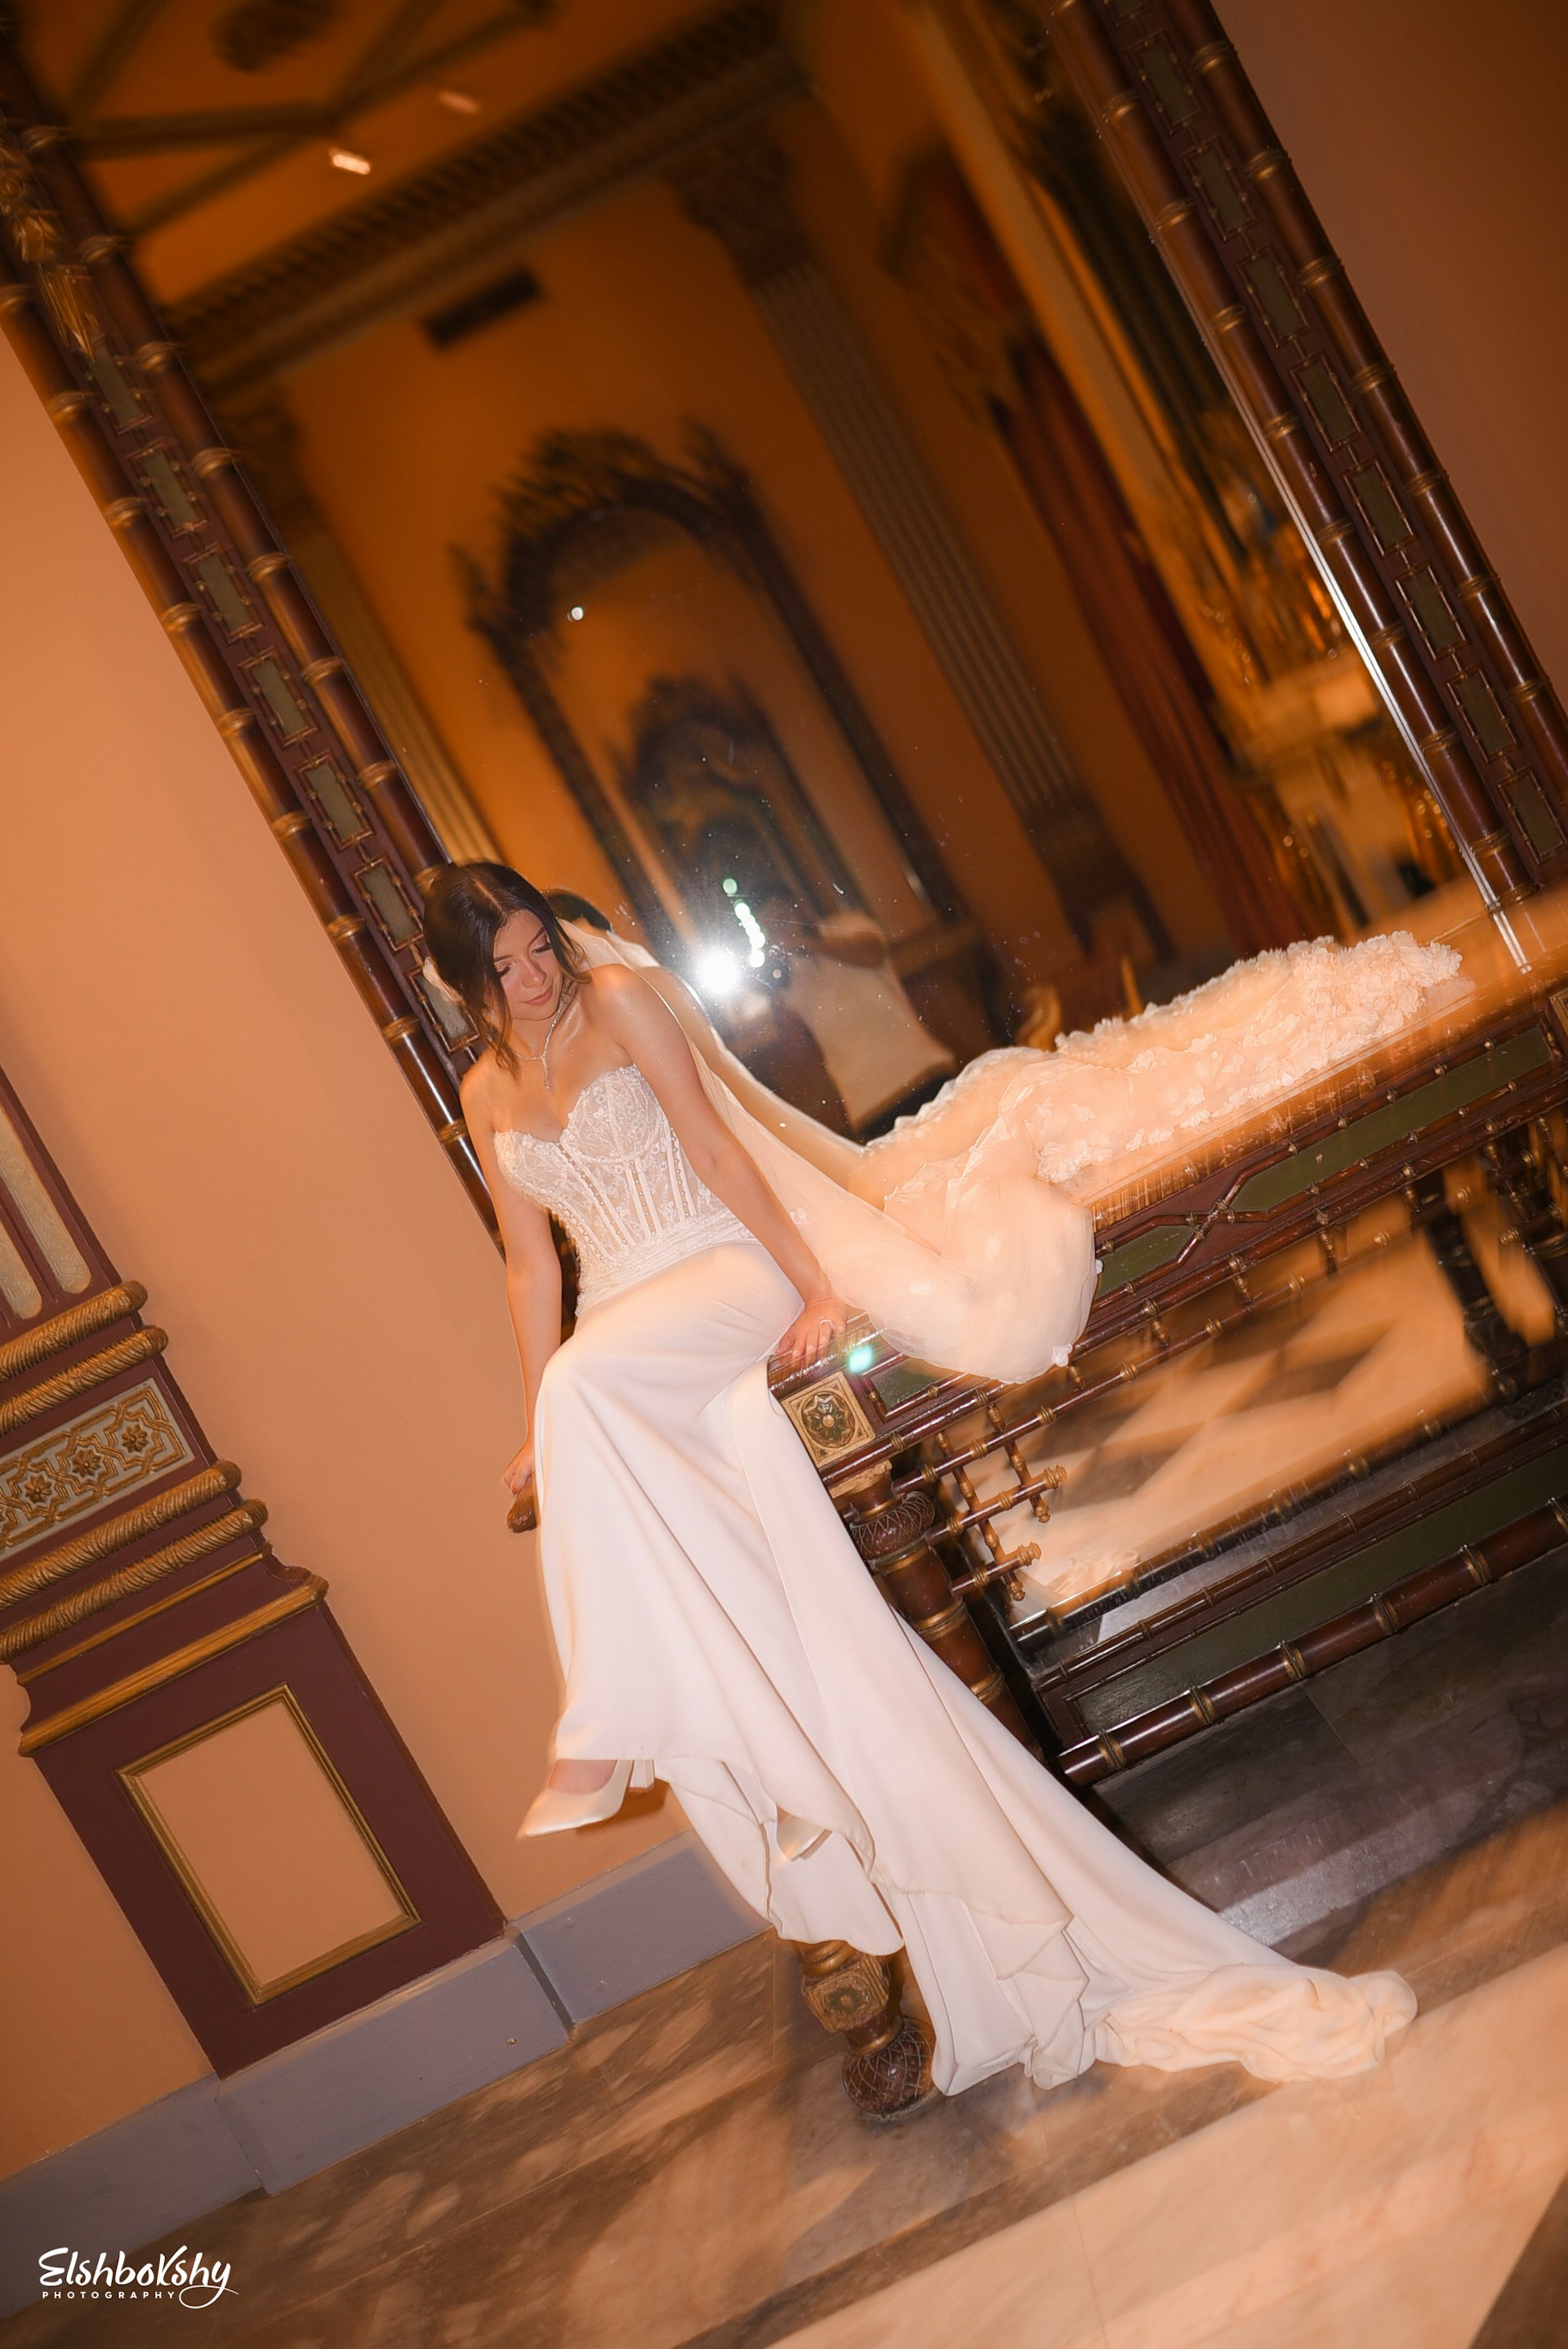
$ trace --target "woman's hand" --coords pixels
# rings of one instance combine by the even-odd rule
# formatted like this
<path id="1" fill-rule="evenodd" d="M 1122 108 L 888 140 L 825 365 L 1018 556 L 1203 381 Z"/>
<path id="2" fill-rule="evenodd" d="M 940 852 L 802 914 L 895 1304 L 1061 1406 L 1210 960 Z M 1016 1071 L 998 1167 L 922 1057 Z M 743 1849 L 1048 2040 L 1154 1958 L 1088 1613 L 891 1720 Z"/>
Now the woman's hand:
<path id="1" fill-rule="evenodd" d="M 850 1316 L 850 1309 L 835 1292 L 825 1288 L 808 1296 L 798 1317 L 779 1340 L 774 1353 L 791 1371 L 798 1371 L 824 1358 L 843 1337 Z"/>
<path id="2" fill-rule="evenodd" d="M 517 1453 L 502 1473 L 502 1481 L 513 1497 L 507 1519 L 510 1529 L 515 1532 L 534 1530 L 538 1523 L 538 1506 L 534 1475 L 533 1444 L 531 1437 Z"/>

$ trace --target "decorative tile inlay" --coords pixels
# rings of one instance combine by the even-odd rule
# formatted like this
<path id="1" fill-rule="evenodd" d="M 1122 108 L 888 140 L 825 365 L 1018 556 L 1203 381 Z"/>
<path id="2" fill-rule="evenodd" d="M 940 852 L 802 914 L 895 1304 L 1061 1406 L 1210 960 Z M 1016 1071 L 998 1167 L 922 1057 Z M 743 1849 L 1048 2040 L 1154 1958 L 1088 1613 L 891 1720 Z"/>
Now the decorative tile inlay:
<path id="1" fill-rule="evenodd" d="M 194 1461 L 195 1455 L 156 1383 L 148 1378 L 113 1396 L 97 1402 L 66 1423 L 24 1445 L 0 1465 L 0 1554 L 8 1554 L 48 1533 L 53 1533 L 155 1478 Z"/>
<path id="2" fill-rule="evenodd" d="M 815 1465 L 826 1466 L 872 1439 L 872 1431 L 846 1379 L 833 1371 L 804 1393 L 784 1399 L 784 1407 L 794 1422 Z"/>

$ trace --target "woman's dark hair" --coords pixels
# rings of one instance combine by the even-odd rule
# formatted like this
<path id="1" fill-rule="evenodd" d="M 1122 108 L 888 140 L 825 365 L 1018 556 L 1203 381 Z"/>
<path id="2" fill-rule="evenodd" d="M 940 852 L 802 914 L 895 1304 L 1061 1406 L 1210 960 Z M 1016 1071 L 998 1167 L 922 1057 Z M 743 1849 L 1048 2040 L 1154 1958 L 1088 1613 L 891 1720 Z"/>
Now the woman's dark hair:
<path id="1" fill-rule="evenodd" d="M 575 891 L 562 887 L 552 887 L 547 893 L 552 906 L 562 920 L 591 927 L 603 934 L 613 934 L 614 926 L 610 918 L 593 903 Z"/>
<path id="2" fill-rule="evenodd" d="M 425 935 L 430 957 L 439 978 L 459 997 L 477 1032 L 510 1073 L 517 1065 L 511 1040 L 511 1019 L 494 968 L 494 943 L 500 928 L 515 913 L 525 912 L 538 918 L 571 988 L 581 974 L 582 960 L 548 895 L 508 865 L 488 860 L 445 864 L 435 875 L 425 900 Z"/>

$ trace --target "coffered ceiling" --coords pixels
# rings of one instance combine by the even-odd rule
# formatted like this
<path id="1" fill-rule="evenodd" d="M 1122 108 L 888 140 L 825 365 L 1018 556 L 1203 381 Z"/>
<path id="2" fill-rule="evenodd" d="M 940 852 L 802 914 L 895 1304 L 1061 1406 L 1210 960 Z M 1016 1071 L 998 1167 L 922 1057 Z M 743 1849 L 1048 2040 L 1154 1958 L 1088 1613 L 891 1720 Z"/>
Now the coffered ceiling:
<path id="1" fill-rule="evenodd" d="M 157 293 L 171 300 L 452 150 L 655 38 L 694 13 L 690 0 L 33 0 L 16 11 L 25 55 L 89 169 L 107 209 L 136 242 L 140 265 Z"/>

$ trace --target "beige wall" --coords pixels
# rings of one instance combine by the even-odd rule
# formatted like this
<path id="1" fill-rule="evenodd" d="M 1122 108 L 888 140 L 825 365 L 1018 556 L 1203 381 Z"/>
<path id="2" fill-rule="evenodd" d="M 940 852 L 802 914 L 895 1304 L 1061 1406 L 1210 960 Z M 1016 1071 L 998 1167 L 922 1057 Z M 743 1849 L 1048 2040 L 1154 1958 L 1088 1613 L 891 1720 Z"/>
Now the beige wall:
<path id="1" fill-rule="evenodd" d="M 220 1452 L 241 1461 L 281 1555 L 328 1578 L 333 1610 L 503 1910 L 512 1915 L 630 1856 L 678 1826 L 675 1809 L 521 1847 L 513 1829 L 541 1778 L 556 1691 L 530 1542 L 506 1534 L 499 1472 L 521 1433 L 519 1386 L 495 1253 L 375 1032 L 39 404 L 0 344 L 0 705 L 6 714 L 0 862 L 7 884 L 0 942 L 0 1058 L 116 1263 L 149 1286 L 151 1313 L 170 1331 L 170 1364 Z M 206 2064 L 14 1733 L 0 1751 L 0 1868 L 7 1915 L 0 1947 L 4 2168 L 17 2166 L 199 2075 Z M 8 1673 L 4 1703 L 14 1729 L 26 1707 Z"/>
<path id="2" fill-rule="evenodd" d="M 468 628 L 449 554 L 456 542 L 492 568 L 499 539 L 496 495 L 540 434 L 553 429 L 628 431 L 678 460 L 690 419 L 709 426 L 754 479 L 777 536 L 966 895 L 1022 974 L 1032 977 L 1072 950 L 1047 881 L 722 245 L 683 216 L 673 192 L 653 181 L 591 206 L 528 245 L 545 298 L 446 350 L 434 350 L 414 318 L 384 325 L 288 378 L 287 399 L 303 428 L 302 467 L 371 604 L 505 852 L 535 877 L 614 899 L 604 860 L 488 647 Z M 600 731 L 614 738 L 623 712 L 610 709 Z M 787 740 L 793 713 L 773 711 Z"/>
<path id="3" fill-rule="evenodd" d="M 1558 692 L 1568 691 L 1568 464 L 1562 422 L 1568 372 L 1568 143 L 1562 115 L 1568 78 L 1568 8 L 1552 0 L 1218 0 L 1220 13 L 1322 220 Z"/>
<path id="4" fill-rule="evenodd" d="M 783 119 L 798 172 L 799 209 L 816 251 L 853 317 L 1069 760 L 1099 807 L 1110 835 L 1148 888 L 1179 952 L 1201 949 L 1223 937 L 1224 918 L 1122 701 L 1117 680 L 1085 618 L 1057 547 L 1037 516 L 995 433 L 963 405 L 948 384 L 913 304 L 883 260 L 911 161 L 952 140 L 925 74 L 903 0 L 858 0 L 852 8 L 815 0 L 805 16 L 806 50 L 820 106 Z"/>

